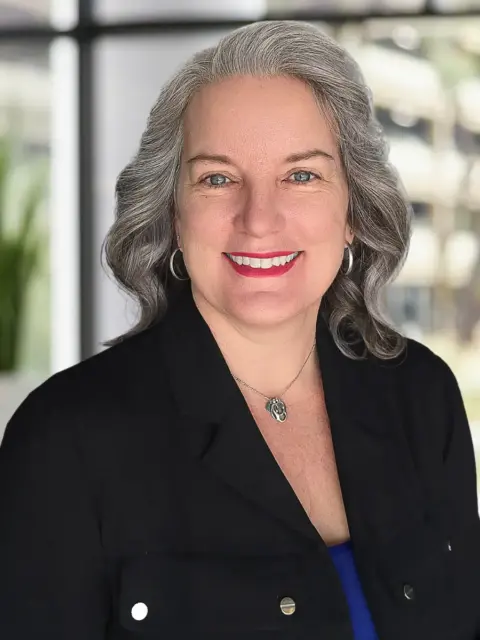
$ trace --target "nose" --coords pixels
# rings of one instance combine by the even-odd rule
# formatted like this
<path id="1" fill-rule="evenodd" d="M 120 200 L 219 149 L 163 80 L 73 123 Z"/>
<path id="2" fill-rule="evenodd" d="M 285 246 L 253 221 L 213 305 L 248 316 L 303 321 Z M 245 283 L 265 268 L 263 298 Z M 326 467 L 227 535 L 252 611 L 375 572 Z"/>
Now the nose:
<path id="1" fill-rule="evenodd" d="M 260 238 L 277 233 L 282 230 L 285 222 L 284 216 L 280 210 L 279 204 L 272 190 L 265 186 L 257 186 L 249 190 L 241 209 L 237 216 L 236 223 L 238 229 L 251 236 Z"/>

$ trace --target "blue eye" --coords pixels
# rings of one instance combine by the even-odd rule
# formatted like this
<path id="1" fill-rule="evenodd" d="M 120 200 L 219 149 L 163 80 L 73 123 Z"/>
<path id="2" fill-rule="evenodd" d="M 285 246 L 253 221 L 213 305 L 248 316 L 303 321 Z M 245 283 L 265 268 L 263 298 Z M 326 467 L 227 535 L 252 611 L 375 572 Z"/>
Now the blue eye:
<path id="1" fill-rule="evenodd" d="M 291 176 L 301 176 L 299 180 L 293 180 L 294 183 L 298 184 L 305 183 L 309 183 L 313 181 L 309 179 L 312 176 L 316 178 L 320 178 L 318 176 L 312 172 L 303 170 L 292 172 Z"/>
<path id="2" fill-rule="evenodd" d="M 228 185 L 231 181 L 227 176 L 217 173 L 215 174 L 211 174 L 203 178 L 200 182 L 209 188 L 221 188 Z M 288 180 L 296 184 L 308 184 L 314 181 L 310 178 L 320 179 L 320 176 L 310 171 L 301 170 L 292 173 L 291 176 L 299 176 L 300 179 Z"/>
<path id="3" fill-rule="evenodd" d="M 207 187 L 212 188 L 217 188 L 225 186 L 227 183 L 228 178 L 222 174 L 211 174 L 202 179 L 202 183 L 206 184 Z M 210 179 L 212 179 L 211 183 L 205 182 Z"/>

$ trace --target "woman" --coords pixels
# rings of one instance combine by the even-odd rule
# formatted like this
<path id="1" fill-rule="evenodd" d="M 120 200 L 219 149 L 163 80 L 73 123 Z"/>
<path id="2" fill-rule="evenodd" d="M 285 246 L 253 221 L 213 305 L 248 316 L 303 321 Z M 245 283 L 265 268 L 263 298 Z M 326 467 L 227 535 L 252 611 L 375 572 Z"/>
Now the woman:
<path id="1" fill-rule="evenodd" d="M 427 348 L 398 334 L 382 316 L 379 295 L 406 258 L 411 213 L 385 152 L 366 87 L 356 65 L 341 48 L 312 25 L 281 21 L 256 23 L 234 31 L 213 48 L 198 53 L 169 82 L 153 108 L 138 153 L 119 176 L 117 217 L 105 244 L 107 261 L 119 282 L 138 299 L 142 313 L 138 325 L 101 354 L 55 376 L 29 396 L 8 425 L 0 453 L 0 635 L 7 640 L 120 640 L 144 638 L 392 640 L 474 640 L 480 638 L 480 531 L 472 441 L 457 383 L 448 366 Z"/>

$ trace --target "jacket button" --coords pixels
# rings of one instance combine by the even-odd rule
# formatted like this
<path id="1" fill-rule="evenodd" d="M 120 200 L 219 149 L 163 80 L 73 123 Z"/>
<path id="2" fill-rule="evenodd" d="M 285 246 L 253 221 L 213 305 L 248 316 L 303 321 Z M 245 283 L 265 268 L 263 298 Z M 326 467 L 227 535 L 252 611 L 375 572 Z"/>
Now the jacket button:
<path id="1" fill-rule="evenodd" d="M 131 612 L 132 618 L 138 621 L 144 620 L 147 616 L 148 612 L 148 608 L 146 604 L 140 602 L 135 604 L 132 608 Z"/>
<path id="2" fill-rule="evenodd" d="M 449 552 L 452 551 L 452 547 L 451 542 L 450 540 L 447 540 L 447 549 Z"/>
<path id="3" fill-rule="evenodd" d="M 413 587 L 409 584 L 405 584 L 404 587 L 404 594 L 405 598 L 409 600 L 413 600 L 415 597 L 415 592 Z"/>
<path id="4" fill-rule="evenodd" d="M 295 602 L 292 598 L 288 597 L 283 597 L 280 603 L 280 608 L 283 614 L 286 615 L 291 615 L 295 612 L 296 606 Z"/>

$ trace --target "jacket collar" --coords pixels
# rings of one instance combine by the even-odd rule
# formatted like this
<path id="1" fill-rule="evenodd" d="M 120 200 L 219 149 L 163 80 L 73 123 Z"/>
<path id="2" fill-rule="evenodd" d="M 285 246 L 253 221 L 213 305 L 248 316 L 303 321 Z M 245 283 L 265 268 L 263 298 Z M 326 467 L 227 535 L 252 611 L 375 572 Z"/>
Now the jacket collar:
<path id="1" fill-rule="evenodd" d="M 190 452 L 207 466 L 211 472 L 274 517 L 318 545 L 321 540 L 265 442 L 209 328 L 197 308 L 188 284 L 171 304 L 161 327 L 161 343 L 174 399 L 180 416 L 179 424 Z M 386 364 L 371 357 L 358 362 L 343 355 L 335 344 L 323 315 L 319 313 L 317 325 L 317 349 L 338 469 L 351 535 L 358 545 L 371 545 L 394 534 L 407 518 L 410 523 L 420 521 L 424 516 L 419 483 L 402 426 L 398 420 L 390 381 L 398 362 Z"/>

